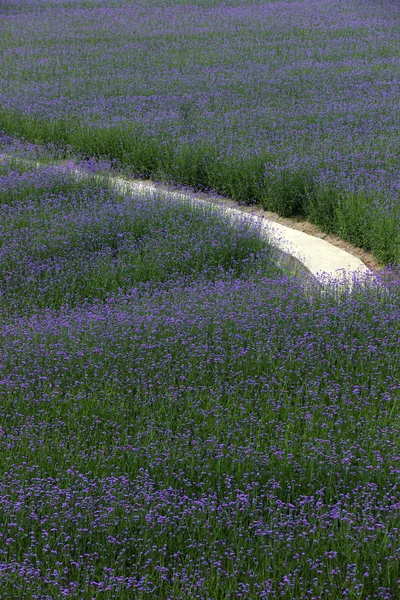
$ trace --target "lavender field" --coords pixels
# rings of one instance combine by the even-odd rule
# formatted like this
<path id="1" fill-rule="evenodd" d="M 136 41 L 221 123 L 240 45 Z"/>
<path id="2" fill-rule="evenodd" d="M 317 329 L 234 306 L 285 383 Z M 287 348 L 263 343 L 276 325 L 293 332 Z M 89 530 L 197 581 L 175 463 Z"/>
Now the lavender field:
<path id="1" fill-rule="evenodd" d="M 245 203 L 256 202 L 283 215 L 302 214 L 327 231 L 336 232 L 345 239 L 372 252 L 384 264 L 400 264 L 399 141 L 400 6 L 397 0 L 166 0 L 6 0 L 0 3 L 0 129 L 38 142 L 51 141 L 69 145 L 86 156 L 109 156 L 139 175 L 177 182 L 181 185 L 214 190 Z"/>
<path id="2" fill-rule="evenodd" d="M 327 600 L 398 600 L 400 593 L 400 330 L 398 127 L 399 5 L 393 0 L 252 1 L 220 0 L 4 0 L 0 10 L 0 599 L 211 600 L 240 599 Z M 377 275 L 344 288 L 328 282 L 322 287 L 280 265 L 276 251 L 245 221 L 229 222 L 210 208 L 178 203 L 165 193 L 120 193 L 105 172 L 114 169 L 195 188 L 212 189 L 246 203 L 256 202 L 285 214 L 303 213 L 320 226 L 373 251 L 387 267 Z"/>
<path id="3" fill-rule="evenodd" d="M 107 165 L 90 161 L 85 178 L 76 179 L 72 165 L 54 166 L 47 151 L 0 135 L 0 292 L 0 599 L 220 599 L 233 598 L 336 599 L 397 599 L 400 594 L 400 492 L 399 349 L 400 279 L 385 283 L 378 278 L 354 285 L 351 291 L 314 287 L 277 266 L 274 251 L 245 223 L 230 224 L 209 211 L 175 204 L 162 195 L 126 196 L 116 192 L 109 179 L 95 174 Z"/>

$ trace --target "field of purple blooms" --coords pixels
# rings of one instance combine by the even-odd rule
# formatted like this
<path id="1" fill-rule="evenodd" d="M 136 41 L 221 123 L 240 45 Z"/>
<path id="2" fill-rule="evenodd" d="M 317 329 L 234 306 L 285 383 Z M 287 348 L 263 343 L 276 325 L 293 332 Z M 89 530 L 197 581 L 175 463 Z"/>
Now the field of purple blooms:
<path id="1" fill-rule="evenodd" d="M 397 0 L 103 0 L 4 0 L 0 5 L 1 28 L 0 39 L 0 129 L 38 142 L 52 141 L 69 145 L 86 156 L 110 156 L 137 174 L 172 181 L 195 188 L 212 189 L 245 203 L 257 202 L 284 215 L 303 214 L 319 226 L 373 252 L 385 264 L 400 264 L 399 140 L 400 112 L 399 76 L 400 50 L 400 8 Z"/>
<path id="2" fill-rule="evenodd" d="M 400 593 L 400 481 L 399 355 L 400 280 L 385 283 L 376 280 L 331 294 L 281 270 L 274 262 L 274 253 L 250 226 L 228 224 L 211 213 L 168 202 L 168 195 L 123 196 L 106 179 L 90 174 L 78 180 L 67 166 L 54 166 L 42 149 L 0 137 L 0 599 L 52 600 L 60 598 L 93 599 L 221 600 L 243 598 L 398 600 Z"/>

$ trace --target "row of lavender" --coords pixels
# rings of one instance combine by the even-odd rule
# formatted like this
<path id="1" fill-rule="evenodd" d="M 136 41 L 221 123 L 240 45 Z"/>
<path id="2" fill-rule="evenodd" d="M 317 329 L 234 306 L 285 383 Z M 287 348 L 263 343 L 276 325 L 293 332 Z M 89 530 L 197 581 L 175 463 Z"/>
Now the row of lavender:
<path id="1" fill-rule="evenodd" d="M 261 203 L 264 207 L 285 214 L 302 213 L 320 226 L 372 251 L 384 263 L 400 263 L 399 144 L 399 6 L 395 0 L 269 0 L 201 0 L 51 0 L 7 0 L 1 3 L 0 127 L 33 140 L 51 140 L 68 144 L 88 156 L 109 155 L 138 174 L 172 180 L 184 185 L 213 189 L 240 201 Z"/>
<path id="2" fill-rule="evenodd" d="M 0 283 L 0 597 L 31 600 L 66 598 L 221 600 L 228 598 L 256 598 L 396 600 L 400 595 L 399 494 L 400 490 L 399 347 L 400 283 L 361 285 L 338 295 L 324 294 L 274 267 L 273 253 L 252 230 L 240 224 L 233 228 L 211 214 L 179 208 L 158 196 L 125 198 L 114 191 L 106 179 L 77 180 L 67 166 L 35 168 L 20 159 L 42 158 L 42 150 L 2 137 L 0 170 L 1 252 Z"/>

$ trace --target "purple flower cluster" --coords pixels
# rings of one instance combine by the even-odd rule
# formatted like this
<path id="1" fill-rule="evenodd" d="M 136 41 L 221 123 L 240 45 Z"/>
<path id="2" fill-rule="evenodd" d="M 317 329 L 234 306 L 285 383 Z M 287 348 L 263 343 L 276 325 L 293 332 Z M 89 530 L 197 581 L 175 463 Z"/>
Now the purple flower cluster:
<path id="1" fill-rule="evenodd" d="M 257 234 L 256 228 L 240 221 L 234 226 L 223 219 L 212 214 L 212 208 L 195 209 L 191 206 L 178 204 L 166 196 L 150 194 L 133 197 L 117 193 L 105 177 L 100 179 L 93 173 L 105 165 L 89 162 L 89 172 L 82 181 L 68 165 L 35 167 L 26 160 L 22 162 L 12 155 L 0 163 L 1 224 L 0 235 L 2 239 L 0 273 L 1 305 L 5 311 L 30 312 L 39 308 L 73 305 L 83 300 L 103 299 L 116 293 L 124 293 L 139 283 L 173 282 L 182 278 L 191 279 L 200 276 L 212 279 L 226 272 L 239 274 L 250 267 L 279 271 L 271 262 L 272 251 Z"/>
<path id="2" fill-rule="evenodd" d="M 161 287 L 157 292 L 134 291 L 121 299 L 56 313 L 49 310 L 7 322 L 1 330 L 3 403 L 1 409 L 3 462 L 0 491 L 4 528 L 0 544 L 2 588 L 21 597 L 93 597 L 101 589 L 105 597 L 212 598 L 218 597 L 267 598 L 397 598 L 400 590 L 399 503 L 399 285 L 343 297 L 340 305 L 331 297 L 309 297 L 295 278 L 255 278 Z"/>
<path id="3" fill-rule="evenodd" d="M 399 146 L 399 6 L 395 1 L 313 0 L 286 1 L 154 0 L 149 1 L 56 0 L 5 1 L 0 9 L 5 25 L 0 41 L 2 60 L 0 67 L 0 127 L 36 139 L 46 138 L 70 143 L 76 150 L 119 158 L 140 173 L 170 177 L 181 183 L 211 188 L 247 202 L 256 200 L 278 212 L 303 212 L 315 222 L 372 251 L 384 262 L 395 263 L 400 261 Z M 313 180 L 310 190 L 302 189 L 304 172 Z"/>
<path id="4" fill-rule="evenodd" d="M 92 175 L 78 182 L 67 168 L 35 168 L 18 158 L 0 160 L 2 243 L 2 306 L 0 328 L 0 597 L 28 599 L 85 598 L 147 598 L 174 599 L 259 598 L 396 600 L 400 594 L 400 447 L 399 394 L 400 282 L 386 270 L 380 282 L 373 280 L 336 295 L 313 289 L 301 279 L 280 273 L 249 229 L 233 228 L 209 215 L 170 206 L 165 198 L 119 196 L 106 181 Z M 106 248 L 114 249 L 114 260 L 126 265 L 111 273 L 109 294 L 94 286 L 89 299 L 74 282 L 100 281 Z M 129 278 L 144 247 L 154 270 L 150 279 Z M 171 235 L 179 264 L 167 260 Z M 119 232 L 131 245 L 119 245 Z M 29 157 L 21 145 L 16 153 Z M 162 240 L 162 253 L 155 241 Z"/>

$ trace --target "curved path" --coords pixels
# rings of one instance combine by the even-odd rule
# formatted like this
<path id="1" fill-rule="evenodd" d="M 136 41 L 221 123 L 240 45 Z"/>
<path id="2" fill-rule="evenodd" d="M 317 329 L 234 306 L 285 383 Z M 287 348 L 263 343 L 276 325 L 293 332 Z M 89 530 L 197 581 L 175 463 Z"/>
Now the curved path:
<path id="1" fill-rule="evenodd" d="M 328 281 L 335 283 L 348 283 L 355 277 L 371 277 L 374 273 L 360 259 L 340 248 L 331 244 L 325 240 L 275 222 L 261 216 L 252 214 L 237 207 L 228 206 L 222 201 L 217 201 L 200 197 L 195 193 L 179 191 L 149 182 L 128 179 L 111 175 L 110 179 L 115 183 L 117 188 L 125 193 L 150 191 L 167 194 L 176 200 L 202 205 L 214 205 L 215 210 L 233 219 L 239 218 L 258 223 L 261 234 L 278 250 L 283 264 L 297 264 L 310 273 L 314 279 L 321 283 Z"/>
<path id="2" fill-rule="evenodd" d="M 108 172 L 99 172 L 99 176 L 106 176 L 116 185 L 117 189 L 127 193 L 144 193 L 149 191 L 165 194 L 178 201 L 204 205 L 213 206 L 217 212 L 235 220 L 239 218 L 258 224 L 260 228 L 260 233 L 276 248 L 278 256 L 278 262 L 296 271 L 301 271 L 311 276 L 314 281 L 321 283 L 327 282 L 350 286 L 353 278 L 369 278 L 375 274 L 357 257 L 343 249 L 321 238 L 287 226 L 277 222 L 261 214 L 254 214 L 232 201 L 215 196 L 187 191 L 178 191 L 174 188 L 152 182 L 125 178 Z M 67 166 L 78 175 L 84 176 L 88 174 L 88 170 L 78 167 L 74 161 L 68 160 L 53 163 L 59 166 Z M 0 158 L 8 158 L 8 154 L 2 153 Z M 35 162 L 21 159 L 24 162 Z M 37 162 L 36 166 L 44 166 Z"/>

